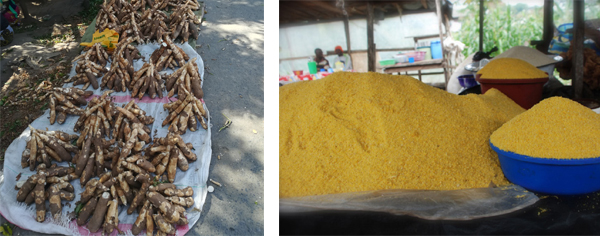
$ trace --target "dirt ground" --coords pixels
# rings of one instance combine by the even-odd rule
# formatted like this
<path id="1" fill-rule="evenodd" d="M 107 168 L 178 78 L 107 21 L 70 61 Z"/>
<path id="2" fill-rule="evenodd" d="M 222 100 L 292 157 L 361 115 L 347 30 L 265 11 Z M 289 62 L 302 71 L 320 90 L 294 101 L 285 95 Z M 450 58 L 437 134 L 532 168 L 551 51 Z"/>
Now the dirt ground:
<path id="1" fill-rule="evenodd" d="M 207 3 L 206 22 L 202 24 L 197 49 L 205 64 L 204 98 L 212 115 L 212 146 L 213 154 L 208 177 L 221 183 L 222 187 L 214 186 L 216 191 L 208 194 L 201 217 L 188 234 L 192 235 L 207 234 L 226 234 L 257 235 L 264 234 L 264 150 L 264 122 L 263 29 L 264 2 L 256 0 L 224 0 Z M 54 86 L 62 86 L 62 81 L 67 80 L 71 59 L 80 53 L 79 42 L 86 28 L 86 17 L 81 17 L 83 9 L 81 0 L 48 0 L 27 3 L 28 10 L 35 20 L 15 28 L 16 32 L 13 43 L 1 48 L 0 101 L 0 180 L 2 176 L 4 151 L 29 123 L 41 115 L 48 106 L 44 94 L 35 92 L 36 87 L 50 83 Z M 38 233 L 13 227 L 14 235 L 38 235 Z M 226 120 L 224 114 L 234 122 L 228 129 L 218 132 Z M 0 225 L 7 221 L 0 216 Z"/>
<path id="2" fill-rule="evenodd" d="M 44 93 L 34 92 L 41 84 L 46 86 L 49 82 L 54 86 L 62 86 L 62 81 L 67 78 L 72 58 L 79 54 L 79 42 L 86 28 L 84 19 L 78 15 L 83 9 L 80 0 L 47 0 L 45 1 L 19 1 L 27 6 L 31 19 L 27 20 L 22 19 L 19 25 L 13 27 L 15 34 L 12 43 L 1 48 L 0 73 L 0 161 L 4 156 L 4 151 L 12 141 L 16 137 L 26 128 L 27 124 L 39 117 L 48 106 L 47 100 Z"/>

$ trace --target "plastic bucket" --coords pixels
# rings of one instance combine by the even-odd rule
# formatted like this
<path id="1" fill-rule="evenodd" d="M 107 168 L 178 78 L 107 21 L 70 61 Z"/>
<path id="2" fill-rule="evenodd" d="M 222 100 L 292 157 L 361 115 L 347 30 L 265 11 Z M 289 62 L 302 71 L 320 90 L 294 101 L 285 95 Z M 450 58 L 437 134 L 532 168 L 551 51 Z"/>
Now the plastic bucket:
<path id="1" fill-rule="evenodd" d="M 316 74 L 317 72 L 317 63 L 314 61 L 309 61 L 308 64 L 309 73 L 312 74 Z"/>
<path id="2" fill-rule="evenodd" d="M 426 52 L 425 53 L 423 60 L 428 60 L 432 59 L 431 53 L 431 49 L 430 46 L 425 46 L 423 47 L 418 47 L 417 50 L 418 51 Z"/>
<path id="3" fill-rule="evenodd" d="M 571 160 L 538 158 L 531 157 L 501 150 L 490 142 L 490 146 L 498 155 L 500 164 L 503 172 L 506 178 L 513 183 L 535 192 L 559 195 L 573 195 L 590 193 L 600 190 L 600 158 L 575 159 Z"/>
<path id="4" fill-rule="evenodd" d="M 481 79 L 479 74 L 476 75 L 476 81 L 480 82 L 482 93 L 483 93 L 492 88 L 497 89 L 510 98 L 516 103 L 525 109 L 529 109 L 536 104 L 542 100 L 543 86 L 549 79 L 549 77 L 533 79 Z"/>
<path id="5" fill-rule="evenodd" d="M 431 41 L 431 54 L 433 59 L 441 59 L 443 58 L 442 53 L 442 47 L 440 41 Z"/>

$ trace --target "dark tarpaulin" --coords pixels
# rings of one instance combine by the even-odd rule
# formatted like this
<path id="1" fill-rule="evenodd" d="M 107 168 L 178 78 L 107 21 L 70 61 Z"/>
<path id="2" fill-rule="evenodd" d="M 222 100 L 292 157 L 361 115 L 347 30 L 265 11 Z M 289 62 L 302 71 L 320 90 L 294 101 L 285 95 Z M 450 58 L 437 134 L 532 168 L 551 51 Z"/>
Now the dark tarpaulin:
<path id="1" fill-rule="evenodd" d="M 565 235 L 577 234 L 600 235 L 600 192 L 578 196 L 559 196 L 537 195 L 541 198 L 536 204 L 509 214 L 493 217 L 464 221 L 425 220 L 413 217 L 372 212 L 326 211 L 289 214 L 280 214 L 280 234 L 450 234 L 455 235 L 466 234 L 477 235 L 506 234 Z"/>

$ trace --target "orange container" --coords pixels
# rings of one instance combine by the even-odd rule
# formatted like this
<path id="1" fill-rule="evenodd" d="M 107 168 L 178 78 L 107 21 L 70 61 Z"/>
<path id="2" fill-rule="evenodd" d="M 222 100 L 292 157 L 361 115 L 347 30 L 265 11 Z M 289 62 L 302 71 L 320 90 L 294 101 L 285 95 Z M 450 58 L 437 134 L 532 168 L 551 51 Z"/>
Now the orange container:
<path id="1" fill-rule="evenodd" d="M 525 109 L 529 109 L 530 108 L 542 100 L 543 86 L 549 79 L 549 77 L 533 79 L 480 79 L 481 75 L 477 73 L 476 79 L 480 84 L 482 93 L 483 93 L 492 88 L 497 89 L 510 98 L 516 103 Z"/>

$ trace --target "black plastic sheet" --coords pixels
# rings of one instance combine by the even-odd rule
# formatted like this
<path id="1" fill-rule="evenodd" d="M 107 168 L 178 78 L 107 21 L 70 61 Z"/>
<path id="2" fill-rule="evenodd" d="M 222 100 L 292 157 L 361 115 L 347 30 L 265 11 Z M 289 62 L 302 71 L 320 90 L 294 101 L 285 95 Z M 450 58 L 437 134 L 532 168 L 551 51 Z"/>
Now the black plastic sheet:
<path id="1" fill-rule="evenodd" d="M 280 213 L 280 234 L 399 234 L 403 235 L 410 234 L 448 234 L 457 235 L 466 234 L 473 235 L 510 234 L 533 235 L 568 235 L 577 234 L 600 235 L 600 192 L 590 194 L 577 196 L 551 196 L 538 194 L 541 200 L 530 206 L 504 215 L 468 220 L 427 220 L 405 215 L 397 215 L 379 212 L 353 211 L 334 211 L 330 210 L 298 213 Z"/>

